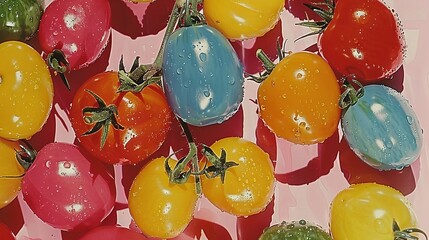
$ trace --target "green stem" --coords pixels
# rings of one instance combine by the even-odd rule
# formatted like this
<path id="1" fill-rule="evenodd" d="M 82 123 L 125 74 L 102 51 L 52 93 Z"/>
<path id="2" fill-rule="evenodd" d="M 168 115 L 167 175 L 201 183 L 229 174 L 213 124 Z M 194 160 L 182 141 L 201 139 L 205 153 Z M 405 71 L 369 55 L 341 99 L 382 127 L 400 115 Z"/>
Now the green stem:
<path id="1" fill-rule="evenodd" d="M 256 55 L 258 58 L 263 64 L 266 71 L 270 73 L 275 67 L 276 65 L 274 63 L 262 49 L 258 49 L 256 53 Z"/>

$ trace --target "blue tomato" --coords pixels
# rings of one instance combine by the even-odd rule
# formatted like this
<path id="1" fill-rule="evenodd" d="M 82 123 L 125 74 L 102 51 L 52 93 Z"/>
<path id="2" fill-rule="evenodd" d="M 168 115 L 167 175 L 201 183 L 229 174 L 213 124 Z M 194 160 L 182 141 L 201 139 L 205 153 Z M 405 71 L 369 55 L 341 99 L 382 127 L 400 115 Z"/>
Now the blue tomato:
<path id="1" fill-rule="evenodd" d="M 358 156 L 362 160 L 374 168 L 381 170 L 401 169 L 413 163 L 419 156 L 422 146 L 422 131 L 417 116 L 408 102 L 400 93 L 393 89 L 382 85 L 368 85 L 363 88 L 363 95 L 343 112 L 341 123 L 344 135 L 346 138 L 350 147 Z"/>
<path id="2" fill-rule="evenodd" d="M 188 124 L 199 126 L 212 125 L 210 124 L 221 123 L 233 115 L 238 109 L 243 99 L 244 93 L 243 87 L 244 81 L 243 67 L 229 41 L 217 30 L 207 25 L 195 25 L 197 26 L 183 27 L 178 29 L 169 37 L 165 48 L 162 68 L 163 70 L 163 82 L 168 101 L 175 114 Z"/>

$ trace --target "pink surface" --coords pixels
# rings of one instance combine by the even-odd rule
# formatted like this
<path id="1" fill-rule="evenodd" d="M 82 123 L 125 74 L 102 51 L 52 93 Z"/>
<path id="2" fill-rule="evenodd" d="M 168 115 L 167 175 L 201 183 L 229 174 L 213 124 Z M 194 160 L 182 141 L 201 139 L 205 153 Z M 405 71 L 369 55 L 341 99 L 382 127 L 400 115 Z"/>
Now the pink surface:
<path id="1" fill-rule="evenodd" d="M 271 135 L 257 117 L 257 106 L 252 100 L 256 99 L 257 83 L 247 82 L 245 88 L 245 96 L 242 108 L 233 118 L 222 124 L 199 129 L 192 128 L 198 141 L 208 144 L 221 137 L 228 136 L 241 136 L 259 144 L 276 159 L 277 182 L 274 201 L 268 206 L 266 211 L 256 216 L 240 219 L 218 210 L 203 198 L 199 202 L 194 219 L 184 234 L 180 235 L 177 239 L 192 239 L 196 236 L 202 239 L 252 239 L 252 232 L 264 226 L 278 223 L 284 220 L 293 220 L 306 219 L 328 229 L 330 202 L 337 193 L 352 183 L 374 181 L 395 187 L 407 196 L 415 210 L 421 228 L 429 232 L 429 219 L 426 205 L 429 201 L 429 192 L 427 188 L 429 181 L 428 151 L 429 147 L 429 114 L 427 105 L 429 101 L 429 27 L 429 2 L 424 0 L 405 1 L 401 0 L 386 0 L 387 4 L 394 9 L 402 21 L 408 49 L 404 65 L 394 76 L 394 78 L 384 82 L 401 92 L 409 101 L 415 111 L 424 130 L 424 143 L 420 158 L 411 166 L 400 171 L 380 172 L 361 163 L 344 142 L 340 131 L 323 143 L 309 146 L 295 145 Z M 88 67 L 69 74 L 72 92 L 67 92 L 59 78 L 55 77 L 55 101 L 52 113 L 42 133 L 37 134 L 31 141 L 37 150 L 49 142 L 57 141 L 73 143 L 75 139 L 67 113 L 73 95 L 79 85 L 89 77 L 99 72 L 116 69 L 122 53 L 126 66 L 130 66 L 135 56 L 141 56 L 141 63 L 152 63 L 159 48 L 173 0 L 158 0 L 150 5 L 146 3 L 140 4 L 126 3 L 121 0 L 110 0 L 112 11 L 112 33 L 109 44 L 99 60 Z M 296 42 L 292 41 L 306 33 L 308 29 L 293 25 L 299 20 L 290 13 L 284 10 L 279 25 L 263 38 L 232 43 L 245 63 L 246 71 L 253 73 L 260 69 L 260 63 L 254 59 L 254 53 L 257 48 L 262 48 L 271 55 L 275 54 L 274 43 L 278 35 L 287 40 L 286 50 L 297 51 L 305 49 L 315 50 L 316 37 L 311 37 Z M 32 213 L 20 195 L 12 204 L 0 211 L 0 220 L 8 224 L 16 234 L 18 239 L 77 239 L 82 233 L 73 233 L 61 232 L 45 224 Z M 118 196 L 115 211 L 105 220 L 104 225 L 119 225 L 136 229 L 131 220 L 126 203 L 126 194 L 133 178 L 138 171 L 138 167 L 125 166 L 121 172 L 121 166 L 114 166 Z M 169 151 L 168 143 L 174 143 L 175 147 L 185 146 L 179 129 L 173 129 L 170 137 L 159 152 L 164 153 Z M 35 39 L 31 44 L 36 46 Z M 45 0 L 46 5 L 51 1 Z"/>

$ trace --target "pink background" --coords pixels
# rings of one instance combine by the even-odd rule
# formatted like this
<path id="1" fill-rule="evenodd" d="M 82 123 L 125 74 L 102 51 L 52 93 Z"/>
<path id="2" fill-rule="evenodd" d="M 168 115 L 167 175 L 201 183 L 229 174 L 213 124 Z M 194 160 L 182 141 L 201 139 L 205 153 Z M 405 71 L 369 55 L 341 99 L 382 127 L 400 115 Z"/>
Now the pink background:
<path id="1" fill-rule="evenodd" d="M 429 2 L 424 0 L 405 1 L 401 0 L 385 1 L 399 16 L 403 25 L 408 49 L 404 65 L 391 80 L 382 82 L 402 92 L 412 105 L 424 130 L 424 143 L 420 158 L 411 166 L 401 171 L 379 172 L 370 168 L 358 160 L 342 139 L 341 131 L 321 144 L 307 146 L 295 145 L 284 140 L 275 138 L 258 120 L 257 107 L 252 101 L 256 99 L 257 83 L 246 82 L 243 106 L 235 116 L 223 124 L 199 129 L 192 128 L 198 142 L 208 144 L 224 136 L 240 136 L 257 143 L 276 159 L 277 182 L 274 201 L 268 206 L 266 211 L 256 216 L 240 219 L 218 210 L 203 198 L 199 201 L 194 220 L 184 234 L 180 235 L 177 239 L 192 239 L 196 236 L 202 239 L 251 239 L 254 226 L 275 224 L 284 221 L 306 219 L 328 229 L 330 202 L 338 192 L 352 183 L 374 181 L 395 187 L 407 196 L 415 210 L 421 228 L 429 232 L 429 213 L 426 206 L 429 201 L 428 181 L 429 173 L 428 161 L 429 117 L 428 111 L 429 93 L 429 27 Z M 173 0 L 158 0 L 152 4 L 145 3 L 139 4 L 127 3 L 120 0 L 110 0 L 112 11 L 112 33 L 109 44 L 99 60 L 88 67 L 70 74 L 72 92 L 67 92 L 59 79 L 55 76 L 55 104 L 50 117 L 42 132 L 33 137 L 31 141 L 37 150 L 49 142 L 57 141 L 73 143 L 75 139 L 67 114 L 73 94 L 80 84 L 92 75 L 105 70 L 116 70 L 122 53 L 126 66 L 130 66 L 135 56 L 141 56 L 141 63 L 152 63 L 159 48 Z M 256 48 L 262 48 L 273 57 L 275 53 L 275 41 L 278 36 L 288 39 L 285 50 L 298 51 L 306 49 L 316 51 L 315 45 L 316 37 L 310 37 L 296 42 L 292 41 L 309 31 L 305 28 L 293 25 L 298 21 L 289 11 L 284 11 L 281 16 L 281 21 L 272 31 L 262 38 L 232 43 L 243 60 L 247 72 L 254 73 L 261 68 L 254 55 Z M 17 239 L 75 239 L 83 233 L 64 233 L 45 224 L 34 215 L 23 200 L 21 193 L 15 202 L 0 211 L 0 220 L 8 224 L 17 235 Z M 103 224 L 117 224 L 135 229 L 126 206 L 126 190 L 139 168 L 115 166 L 113 170 L 117 179 L 118 203 L 114 211 Z M 175 128 L 159 153 L 168 153 L 170 145 L 176 146 L 185 144 L 180 136 L 180 130 Z M 31 42 L 37 49 L 37 39 Z M 45 5 L 49 4 L 52 0 L 45 0 Z"/>

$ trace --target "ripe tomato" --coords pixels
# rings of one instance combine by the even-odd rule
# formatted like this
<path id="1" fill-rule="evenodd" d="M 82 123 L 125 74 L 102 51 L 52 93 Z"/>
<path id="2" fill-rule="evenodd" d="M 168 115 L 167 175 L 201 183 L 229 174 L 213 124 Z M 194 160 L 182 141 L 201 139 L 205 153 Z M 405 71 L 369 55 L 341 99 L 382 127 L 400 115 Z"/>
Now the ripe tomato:
<path id="1" fill-rule="evenodd" d="M 9 41 L 0 44 L 0 81 L 0 137 L 13 140 L 22 139 L 28 139 L 36 133 L 39 132 L 49 116 L 53 102 L 53 85 L 50 73 L 44 61 L 38 52 L 28 45 L 22 42 L 14 41 Z"/>
<path id="2" fill-rule="evenodd" d="M 383 185 L 372 183 L 363 183 L 361 184 L 352 185 L 348 188 L 343 190 L 336 195 L 331 205 L 330 224 L 330 228 L 333 238 L 337 240 L 390 240 L 395 239 L 392 226 L 394 219 L 402 229 L 416 227 L 416 217 L 407 199 L 397 190 Z"/>
<path id="3" fill-rule="evenodd" d="M 163 80 L 168 101 L 175 114 L 188 123 L 192 125 L 203 126 L 222 122 L 230 118 L 238 109 L 243 99 L 244 93 L 243 89 L 244 79 L 242 66 L 234 50 L 229 42 L 215 29 L 206 25 L 197 25 L 199 26 L 182 27 L 175 31 L 169 38 L 166 44 L 162 67 L 163 71 Z"/>
<path id="4" fill-rule="evenodd" d="M 161 157 L 153 160 L 143 167 L 133 182 L 128 196 L 130 213 L 140 230 L 147 236 L 161 238 L 173 238 L 180 234 L 187 226 L 192 219 L 198 196 L 196 192 L 194 179 L 191 175 L 187 183 L 181 184 L 170 183 L 168 176 L 165 170 L 165 157 Z"/>
<path id="5" fill-rule="evenodd" d="M 44 222 L 55 228 L 67 231 L 91 228 L 100 224 L 109 214 L 113 209 L 116 193 L 114 179 L 101 164 L 95 161 L 91 162 L 85 158 L 77 147 L 71 144 L 55 142 L 45 145 L 38 153 L 35 160 L 26 173 L 22 182 L 22 190 L 24 199 L 32 211 Z"/>
<path id="6" fill-rule="evenodd" d="M 308 222 L 304 220 L 299 221 L 285 222 L 285 221 L 279 224 L 274 225 L 264 230 L 263 234 L 259 238 L 259 240 L 275 240 L 280 239 L 295 240 L 299 240 L 303 239 L 308 240 L 332 240 L 332 237 L 319 226 Z"/>
<path id="7" fill-rule="evenodd" d="M 211 202 L 222 211 L 238 216 L 249 216 L 261 212 L 269 203 L 273 197 L 275 182 L 273 166 L 268 154 L 262 150 L 259 146 L 245 139 L 234 137 L 220 139 L 209 147 L 219 156 L 221 155 L 221 149 L 225 150 L 227 162 L 232 161 L 239 165 L 227 169 L 224 184 L 219 177 L 212 178 L 202 177 L 202 187 L 203 193 L 207 198 Z M 212 166 L 209 162 L 207 166 Z"/>
<path id="8" fill-rule="evenodd" d="M 79 240 L 97 240 L 101 239 L 106 240 L 117 240 L 121 239 L 132 240 L 143 240 L 148 239 L 143 236 L 143 235 L 129 229 L 123 227 L 115 226 L 100 226 L 91 230 L 81 237 Z"/>
<path id="9" fill-rule="evenodd" d="M 35 34 L 38 28 L 40 19 L 43 13 L 43 6 L 39 0 L 2 0 L 0 3 L 0 42 L 11 40 L 19 40 L 23 41 L 28 40 Z"/>
<path id="10" fill-rule="evenodd" d="M 5 240 L 16 240 L 16 239 L 13 233 L 8 226 L 3 223 L 0 223 L 0 239 Z"/>
<path id="11" fill-rule="evenodd" d="M 362 88 L 364 94 L 358 98 L 356 102 L 347 107 L 343 112 L 341 120 L 341 124 L 344 135 L 349 145 L 358 157 L 371 166 L 380 170 L 401 169 L 409 165 L 419 157 L 422 146 L 422 129 L 419 123 L 417 116 L 408 102 L 400 93 L 389 87 L 382 85 L 368 85 Z M 353 89 L 351 94 L 355 94 Z"/>
<path id="12" fill-rule="evenodd" d="M 204 16 L 205 16 L 208 24 L 220 31 L 227 39 L 240 40 L 262 36 L 274 27 L 278 21 L 281 12 L 284 8 L 285 0 L 256 1 L 242 0 L 235 1 L 225 0 L 204 0 L 203 5 Z"/>
<path id="13" fill-rule="evenodd" d="M 6 206 L 15 199 L 19 192 L 21 188 L 21 178 L 16 177 L 23 175 L 25 171 L 21 164 L 17 161 L 16 156 L 16 151 L 20 151 L 20 145 L 16 142 L 8 141 L 0 138 L 0 154 L 1 158 L 0 173 L 0 209 Z"/>
<path id="14" fill-rule="evenodd" d="M 338 101 L 340 97 L 340 89 L 335 74 L 328 64 L 319 55 L 308 52 L 297 52 L 289 55 L 281 60 L 267 78 L 261 84 L 258 89 L 257 98 L 260 110 L 259 113 L 263 120 L 276 135 L 291 142 L 301 144 L 310 144 L 322 142 L 329 137 L 337 130 L 341 112 L 338 106 Z"/>
<path id="15" fill-rule="evenodd" d="M 55 50 L 61 50 L 64 54 L 69 64 L 69 69 L 79 69 L 84 67 L 95 61 L 101 54 L 108 42 L 111 29 L 111 12 L 110 5 L 108 0 L 93 0 L 89 1 L 73 0 L 55 0 L 48 5 L 42 17 L 39 28 L 39 41 L 43 51 L 47 54 L 51 53 Z"/>
<path id="16" fill-rule="evenodd" d="M 382 1 L 376 0 L 349 0 L 345 1 L 340 1 L 336 4 L 333 17 L 326 28 L 319 37 L 318 43 L 318 47 L 321 54 L 334 69 L 344 75 L 355 75 L 360 82 L 371 82 L 384 77 L 391 75 L 399 69 L 403 62 L 403 56 L 405 52 L 405 40 L 402 29 L 400 29 L 398 20 L 387 6 Z M 380 41 L 379 36 L 383 36 L 384 41 Z"/>
<path id="17" fill-rule="evenodd" d="M 135 164 L 143 160 L 160 148 L 166 137 L 172 121 L 172 114 L 162 89 L 158 85 L 154 84 L 148 86 L 138 93 L 130 92 L 117 92 L 120 85 L 117 72 L 103 72 L 88 79 L 77 91 L 73 100 L 70 112 L 70 118 L 71 122 L 81 146 L 98 159 L 111 164 L 120 163 L 130 163 Z M 123 126 L 123 130 L 117 129 L 108 121 L 99 131 L 88 135 L 83 134 L 95 127 L 96 123 L 87 123 L 90 113 L 83 113 L 83 109 L 90 107 L 91 108 L 100 107 L 96 100 L 87 90 L 91 90 L 105 102 L 107 106 L 114 106 L 115 110 L 111 112 L 112 116 L 117 117 L 117 122 Z M 109 126 L 104 146 L 101 142 L 104 126 Z M 116 110 L 117 114 L 113 114 Z"/>

